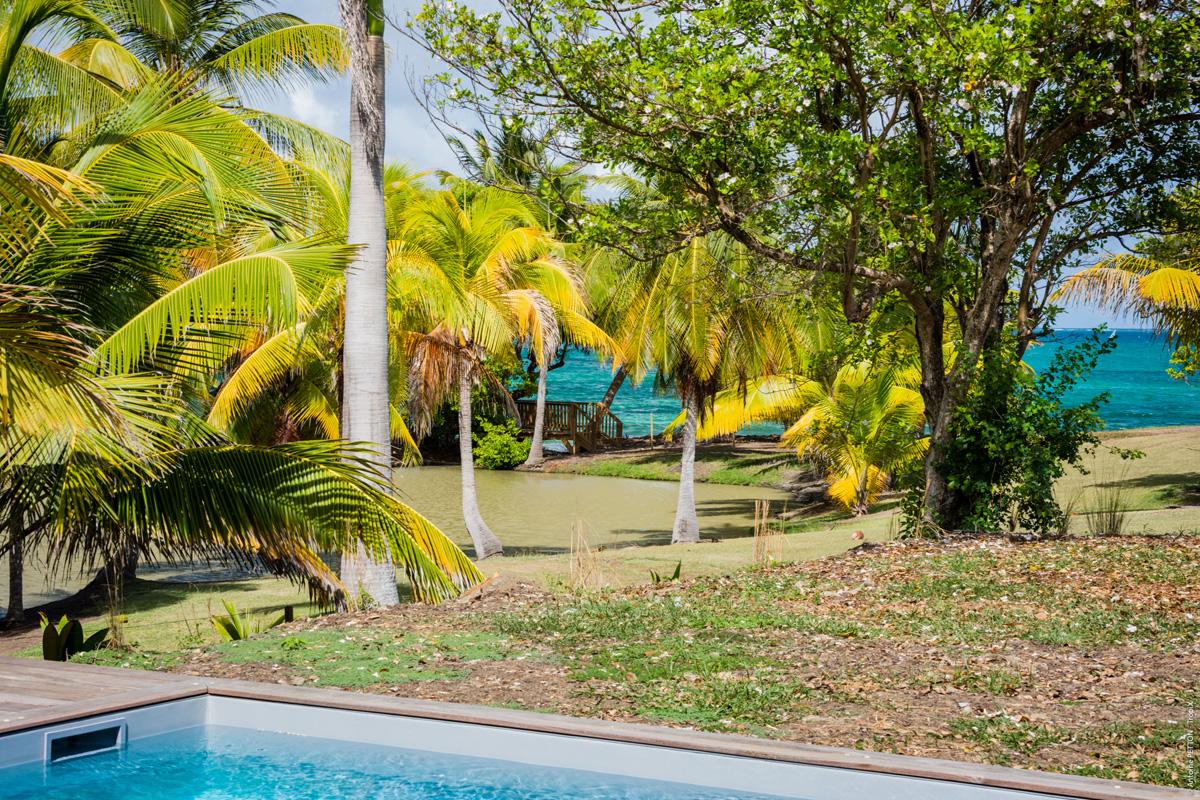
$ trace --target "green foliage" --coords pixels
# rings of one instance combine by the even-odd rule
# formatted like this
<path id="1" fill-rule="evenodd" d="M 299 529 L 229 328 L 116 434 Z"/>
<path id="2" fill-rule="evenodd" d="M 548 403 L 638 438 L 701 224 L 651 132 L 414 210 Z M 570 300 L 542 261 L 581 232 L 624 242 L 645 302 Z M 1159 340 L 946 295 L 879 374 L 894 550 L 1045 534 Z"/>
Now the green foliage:
<path id="1" fill-rule="evenodd" d="M 418 681 L 463 679 L 469 675 L 467 667 L 473 661 L 529 657 L 529 650 L 510 641 L 508 637 L 487 632 L 443 632 L 424 634 L 365 628 L 350 630 L 311 630 L 281 637 L 277 634 L 258 637 L 247 641 L 233 641 L 217 646 L 217 652 L 226 663 L 245 664 L 267 661 L 280 666 L 289 674 L 302 677 L 315 685 L 360 688 L 380 684 L 394 684 Z"/>
<path id="2" fill-rule="evenodd" d="M 94 632 L 85 638 L 82 623 L 76 619 L 70 619 L 65 615 L 56 623 L 52 623 L 44 614 L 39 612 L 40 624 L 43 633 L 42 640 L 42 658 L 48 661 L 68 661 L 73 656 L 79 653 L 94 651 L 104 646 L 108 638 L 109 628 L 104 628 Z"/>
<path id="3" fill-rule="evenodd" d="M 1175 0 L 944 4 L 883 3 L 876 0 L 703 0 L 688 5 L 672 0 L 598 6 L 588 0 L 506 3 L 496 12 L 453 0 L 426 4 L 413 23 L 417 33 L 447 68 L 428 82 L 431 93 L 447 110 L 536 118 L 564 157 L 637 178 L 612 181 L 623 190 L 590 211 L 583 227 L 590 239 L 652 258 L 698 231 L 723 231 L 753 252 L 753 271 L 775 292 L 825 294 L 854 322 L 894 303 L 919 344 L 930 448 L 928 515 L 951 528 L 960 522 L 938 471 L 946 460 L 953 418 L 979 376 L 978 364 L 1000 324 L 1011 324 L 1025 344 L 1041 335 L 1055 314 L 1043 291 L 1090 256 L 1100 241 L 1165 229 L 1163 210 L 1174 188 L 1200 177 L 1200 143 L 1193 118 L 1200 95 L 1200 7 Z M 702 302 L 687 306 L 703 316 L 710 309 Z"/>
<path id="4" fill-rule="evenodd" d="M 952 439 L 942 464 L 949 486 L 961 508 L 964 528 L 985 531 L 1020 530 L 1048 536 L 1062 529 L 1063 514 L 1054 497 L 1053 487 L 1068 465 L 1081 469 L 1081 459 L 1099 443 L 1097 432 L 1104 426 L 1098 410 L 1108 397 L 1104 393 L 1076 406 L 1068 405 L 1064 396 L 1093 370 L 1098 360 L 1116 345 L 1101 327 L 1079 345 L 1058 350 L 1049 366 L 1039 375 L 1030 374 L 1016 356 L 1015 341 L 1008 337 L 984 353 L 973 388 L 956 412 Z"/>
<path id="5" fill-rule="evenodd" d="M 247 639 L 252 635 L 271 629 L 283 623 L 285 619 L 284 613 L 274 620 L 265 623 L 261 620 L 251 628 L 249 621 L 243 618 L 231 601 L 222 601 L 227 613 L 223 615 L 214 615 L 211 619 L 212 625 L 223 641 L 239 641 Z"/>
<path id="6" fill-rule="evenodd" d="M 506 420 L 502 423 L 496 424 L 481 420 L 479 426 L 483 432 L 473 434 L 475 464 L 482 468 L 492 470 L 508 470 L 520 465 L 528 456 L 530 448 L 530 441 L 520 439 L 516 424 L 511 420 Z"/>

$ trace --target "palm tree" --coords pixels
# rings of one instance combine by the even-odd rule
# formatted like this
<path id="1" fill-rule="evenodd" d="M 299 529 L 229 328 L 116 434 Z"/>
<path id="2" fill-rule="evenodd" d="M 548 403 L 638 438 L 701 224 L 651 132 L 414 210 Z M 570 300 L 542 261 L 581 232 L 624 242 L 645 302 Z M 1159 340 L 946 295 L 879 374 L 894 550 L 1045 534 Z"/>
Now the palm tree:
<path id="1" fill-rule="evenodd" d="M 301 81 L 324 80 L 344 70 L 348 59 L 343 31 L 334 25 L 310 23 L 292 14 L 279 12 L 259 13 L 272 4 L 251 0 L 88 0 L 82 3 L 106 24 L 119 46 L 109 38 L 86 37 L 64 52 L 65 59 L 102 76 L 118 86 L 129 87 L 151 73 L 189 74 L 203 88 L 233 98 L 262 94 L 266 90 L 290 87 Z"/>
<path id="2" fill-rule="evenodd" d="M 72 299 L 55 307 L 58 331 L 81 353 L 57 376 L 44 359 L 34 361 L 57 387 L 83 386 L 87 392 L 47 392 L 32 404 L 17 393 L 22 382 L 6 384 L 2 406 L 23 410 L 6 429 L 2 484 L 6 531 L 21 531 L 6 547 L 19 547 L 29 535 L 46 541 L 60 558 L 150 546 L 169 552 L 214 552 L 259 560 L 276 571 L 313 579 L 315 588 L 336 586 L 312 549 L 360 543 L 371 553 L 401 562 L 422 597 L 443 597 L 479 574 L 433 526 L 383 494 L 360 449 L 337 443 L 298 442 L 280 449 L 234 445 L 192 415 L 212 370 L 256 332 L 295 322 L 315 288 L 327 284 L 350 255 L 344 246 L 324 239 L 289 239 L 287 231 L 302 228 L 306 198 L 295 190 L 294 171 L 248 125 L 251 113 L 219 106 L 186 75 L 150 76 L 125 91 L 10 37 L 4 44 L 9 59 L 0 88 L 6 131 L 1 266 L 5 275 L 30 287 L 13 296 L 26 305 L 34 292 Z M 44 13 L 34 25 L 36 0 L 24 0 L 0 13 L 25 16 L 23 25 L 0 26 L 6 36 L 23 35 L 62 19 L 79 22 L 81 3 L 42 3 L 64 13 Z M 28 331 L 2 354 L 8 369 L 30 353 Z M 47 63 L 67 77 L 48 88 L 41 82 Z M 92 413 L 68 414 L 60 395 Z M 32 130 L 55 132 L 49 139 L 21 135 Z M 92 92 L 104 103 L 78 103 Z M 45 102 L 23 102 L 34 91 Z M 73 116 L 59 113 L 77 103 Z M 86 25 L 102 29 L 92 16 Z"/>
<path id="3" fill-rule="evenodd" d="M 339 5 L 351 53 L 350 170 L 348 241 L 361 247 L 355 260 L 346 271 L 342 422 L 342 433 L 349 438 L 370 443 L 376 448 L 376 459 L 381 475 L 391 475 L 387 306 L 387 232 L 383 186 L 384 118 L 384 25 L 382 0 L 340 0 Z M 382 606 L 397 604 L 395 577 L 387 562 L 372 562 L 363 552 L 342 554 L 342 576 L 347 583 L 360 587 Z"/>
<path id="4" fill-rule="evenodd" d="M 1119 314 L 1130 314 L 1149 322 L 1177 348 L 1175 360 L 1184 364 L 1183 374 L 1189 374 L 1196 369 L 1196 351 L 1200 344 L 1200 241 L 1190 237 L 1175 237 L 1171 251 L 1160 258 L 1122 254 L 1110 256 L 1068 278 L 1054 295 L 1057 300 L 1082 302 Z"/>
<path id="5" fill-rule="evenodd" d="M 829 379 L 804 381 L 797 385 L 791 399 L 796 410 L 803 410 L 796 422 L 782 435 L 781 445 L 795 447 L 800 458 L 811 458 L 825 466 L 830 496 L 856 515 L 867 514 L 870 505 L 888 485 L 895 472 L 918 464 L 926 451 L 927 439 L 922 436 L 924 406 L 919 390 L 919 376 L 915 370 L 878 369 L 868 362 L 844 365 Z"/>
<path id="6" fill-rule="evenodd" d="M 700 534 L 695 504 L 695 455 L 698 429 L 713 398 L 723 387 L 744 384 L 749 378 L 780 371 L 790 360 L 793 349 L 790 326 L 784 323 L 787 309 L 765 298 L 755 296 L 745 278 L 750 265 L 744 249 L 724 236 L 711 235 L 694 239 L 656 265 L 631 278 L 635 287 L 616 339 L 628 348 L 625 354 L 631 377 L 637 382 L 656 368 L 656 384 L 675 389 L 683 404 L 680 488 L 671 543 L 698 543 Z"/>
<path id="7" fill-rule="evenodd" d="M 415 203 L 406 214 L 402 241 L 392 254 L 393 329 L 409 331 L 409 416 L 417 433 L 427 432 L 433 410 L 457 395 L 464 520 L 479 559 L 503 552 L 501 543 L 481 517 L 475 492 L 471 432 L 471 387 L 480 381 L 491 382 L 502 398 L 508 395 L 483 366 L 486 355 L 510 351 L 513 342 L 523 336 L 534 340 L 534 351 L 545 353 L 549 318 L 553 308 L 560 324 L 585 327 L 577 278 L 565 261 L 554 238 L 537 225 L 529 206 L 518 197 L 497 189 L 483 188 L 462 203 L 453 192 L 439 192 L 423 202 Z"/>

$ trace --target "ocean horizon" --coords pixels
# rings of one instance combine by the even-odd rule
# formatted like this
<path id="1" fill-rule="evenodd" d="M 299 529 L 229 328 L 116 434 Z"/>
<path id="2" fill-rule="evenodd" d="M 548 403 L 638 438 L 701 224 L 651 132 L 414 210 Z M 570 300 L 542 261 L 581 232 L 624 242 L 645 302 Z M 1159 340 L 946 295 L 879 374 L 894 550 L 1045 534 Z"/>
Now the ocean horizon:
<path id="1" fill-rule="evenodd" d="M 1106 392 L 1109 398 L 1100 408 L 1108 430 L 1181 425 L 1200 425 L 1200 386 L 1171 378 L 1167 373 L 1171 351 L 1164 339 L 1145 329 L 1109 329 L 1117 341 L 1114 350 L 1102 357 L 1095 371 L 1067 395 L 1068 402 L 1081 403 Z M 626 436 L 637 437 L 659 433 L 680 411 L 679 399 L 672 393 L 655 392 L 652 374 L 636 387 L 626 380 L 611 408 L 623 422 Z M 550 372 L 548 379 L 548 397 L 553 400 L 597 402 L 603 398 L 612 378 L 611 366 L 582 351 L 569 351 L 563 367 Z M 1035 370 L 1045 369 L 1058 349 L 1078 343 L 1091 333 L 1091 329 L 1062 329 L 1043 342 L 1029 349 L 1025 361 Z M 761 424 L 744 429 L 745 433 L 778 433 L 779 425 Z"/>

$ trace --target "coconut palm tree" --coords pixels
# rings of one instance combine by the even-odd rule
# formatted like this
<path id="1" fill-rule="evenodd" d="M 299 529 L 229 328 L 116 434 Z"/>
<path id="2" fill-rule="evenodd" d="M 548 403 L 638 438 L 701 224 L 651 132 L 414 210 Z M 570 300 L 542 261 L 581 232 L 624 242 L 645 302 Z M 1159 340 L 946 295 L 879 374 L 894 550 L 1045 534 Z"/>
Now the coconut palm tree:
<path id="1" fill-rule="evenodd" d="M 339 5 L 350 50 L 351 76 L 350 128 L 350 172 L 348 241 L 361 247 L 346 273 L 343 361 L 342 429 L 344 436 L 373 444 L 381 475 L 391 475 L 387 306 L 387 232 L 383 183 L 385 129 L 383 13 L 382 0 L 340 0 Z M 345 581 L 360 587 L 382 606 L 398 603 L 394 577 L 387 562 L 374 562 L 361 552 L 343 554 L 342 573 Z"/>
<path id="2" fill-rule="evenodd" d="M 765 298 L 756 297 L 745 278 L 750 265 L 746 251 L 725 236 L 711 235 L 690 240 L 682 249 L 630 278 L 634 283 L 632 297 L 616 339 L 627 346 L 626 360 L 631 378 L 637 382 L 656 369 L 655 382 L 664 388 L 673 388 L 682 401 L 682 446 L 679 495 L 672 535 L 672 543 L 696 543 L 701 538 L 695 505 L 695 455 L 698 429 L 715 394 L 727 386 L 741 385 L 751 377 L 780 372 L 790 361 L 794 348 L 785 308 Z"/>
<path id="3" fill-rule="evenodd" d="M 503 552 L 501 543 L 482 518 L 475 493 L 471 430 L 471 389 L 478 381 L 491 382 L 502 398 L 508 395 L 483 366 L 486 355 L 510 351 L 514 342 L 524 336 L 534 342 L 534 352 L 544 352 L 551 309 L 561 324 L 586 328 L 577 276 L 562 257 L 562 251 L 555 239 L 537 224 L 527 202 L 499 189 L 483 188 L 461 202 L 452 191 L 441 192 L 413 205 L 406 214 L 401 242 L 393 251 L 391 275 L 394 330 L 409 331 L 409 418 L 418 433 L 427 432 L 433 410 L 457 395 L 464 520 L 479 559 Z"/>
<path id="4" fill-rule="evenodd" d="M 274 570 L 307 576 L 328 590 L 330 577 L 312 553 L 313 548 L 359 542 L 373 555 L 387 551 L 409 571 L 419 595 L 441 597 L 479 575 L 434 528 L 381 493 L 359 450 L 339 443 L 295 443 L 283 449 L 248 448 L 230 443 L 191 414 L 208 372 L 257 331 L 294 322 L 311 292 L 343 267 L 349 252 L 334 242 L 288 238 L 287 231 L 302 227 L 304 196 L 296 191 L 294 172 L 248 125 L 249 113 L 215 104 L 190 75 L 152 76 L 125 90 L 34 49 L 24 40 L 57 21 L 104 31 L 80 4 L 23 2 L 4 9 L 7 63 L 0 88 L 6 130 L 1 265 L 5 278 L 22 283 L 21 303 L 35 292 L 64 298 L 54 316 L 75 347 L 86 352 L 57 384 L 87 386 L 104 414 L 66 415 L 53 392 L 34 404 L 8 393 L 1 405 L 24 409 L 25 427 L 7 425 L 3 475 L 7 531 L 22 530 L 7 546 L 18 546 L 30 534 L 63 555 L 112 553 L 99 545 L 119 541 L 177 553 L 211 551 L 260 559 Z M 91 92 L 104 99 L 67 115 L 60 113 Z M 3 354 L 7 367 L 21 360 L 11 346 Z M 49 86 L 44 77 L 51 73 L 68 76 Z"/>
<path id="5" fill-rule="evenodd" d="M 189 73 L 203 88 L 235 99 L 261 95 L 268 90 L 291 87 L 302 81 L 324 80 L 344 70 L 348 59 L 343 30 L 334 25 L 310 23 L 290 13 L 265 10 L 277 3 L 252 0 L 88 0 L 82 3 L 104 23 L 115 39 L 87 36 L 64 52 L 68 61 L 104 77 L 118 86 L 130 87 L 149 73 Z"/>
<path id="6" fill-rule="evenodd" d="M 1162 242 L 1154 256 L 1112 255 L 1066 279 L 1055 295 L 1057 300 L 1081 302 L 1119 314 L 1130 314 L 1149 323 L 1176 348 L 1173 361 L 1180 369 L 1170 371 L 1175 377 L 1187 377 L 1200 370 L 1200 239 L 1194 235 L 1174 235 Z"/>

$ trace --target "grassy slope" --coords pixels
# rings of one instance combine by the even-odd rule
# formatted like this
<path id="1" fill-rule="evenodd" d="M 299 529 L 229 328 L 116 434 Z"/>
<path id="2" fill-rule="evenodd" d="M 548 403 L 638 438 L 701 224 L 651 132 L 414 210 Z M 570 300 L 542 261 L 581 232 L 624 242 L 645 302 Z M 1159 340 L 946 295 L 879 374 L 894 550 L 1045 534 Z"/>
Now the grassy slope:
<path id="1" fill-rule="evenodd" d="M 1030 544 L 966 541 L 940 545 L 895 543 L 805 564 L 740 570 L 730 578 L 707 578 L 617 591 L 503 594 L 491 601 L 437 610 L 410 609 L 325 618 L 186 655 L 102 656 L 100 660 L 215 675 L 325 685 L 694 727 L 704 729 L 1179 785 L 1187 782 L 1187 709 L 1199 700 L 1200 591 L 1193 580 L 1200 566 L 1200 537 L 1094 538 Z"/>

